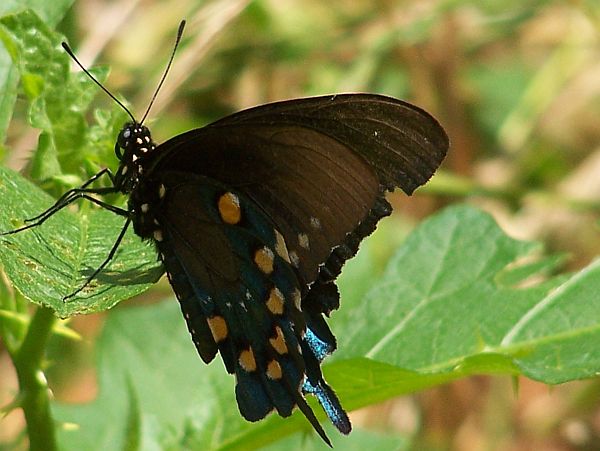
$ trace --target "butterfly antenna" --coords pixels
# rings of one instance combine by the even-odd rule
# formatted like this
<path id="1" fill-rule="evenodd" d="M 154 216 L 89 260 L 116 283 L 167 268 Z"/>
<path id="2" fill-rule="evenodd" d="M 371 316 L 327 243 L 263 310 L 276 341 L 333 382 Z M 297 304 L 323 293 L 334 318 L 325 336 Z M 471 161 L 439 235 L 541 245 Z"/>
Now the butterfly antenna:
<path id="1" fill-rule="evenodd" d="M 153 95 L 145 113 L 142 118 L 139 124 L 143 124 L 163 84 L 169 71 L 182 36 L 186 22 L 185 20 L 182 20 L 179 26 L 176 39 L 173 50 L 166 68 L 160 81 Z"/>
<path id="2" fill-rule="evenodd" d="M 127 107 L 120 101 L 106 88 L 87 70 L 77 58 L 72 50 L 66 42 L 62 42 L 62 46 L 67 53 L 84 72 L 91 80 L 95 83 L 112 99 L 128 114 L 134 123 L 137 122 L 133 115 Z"/>

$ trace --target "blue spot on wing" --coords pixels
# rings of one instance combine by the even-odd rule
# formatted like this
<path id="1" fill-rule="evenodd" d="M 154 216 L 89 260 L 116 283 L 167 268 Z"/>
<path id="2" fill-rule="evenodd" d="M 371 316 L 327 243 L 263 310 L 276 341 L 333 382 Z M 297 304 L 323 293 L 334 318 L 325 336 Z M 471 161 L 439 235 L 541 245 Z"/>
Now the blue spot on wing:
<path id="1" fill-rule="evenodd" d="M 328 355 L 333 351 L 333 346 L 326 342 L 322 340 L 314 334 L 310 327 L 306 329 L 305 339 L 309 347 L 314 355 L 320 362 Z"/>
<path id="2" fill-rule="evenodd" d="M 264 418 L 273 408 L 273 404 L 263 389 L 259 378 L 254 374 L 240 372 L 235 389 L 236 398 L 240 412 L 245 419 L 249 421 L 258 421 Z"/>
<path id="3" fill-rule="evenodd" d="M 330 420 L 341 433 L 348 434 L 351 432 L 351 423 L 336 394 L 322 378 L 318 384 L 313 385 L 307 377 L 303 385 L 303 390 L 305 393 L 309 393 L 315 396 L 321 405 Z"/>
<path id="4" fill-rule="evenodd" d="M 328 417 L 340 432 L 347 434 L 351 431 L 351 423 L 337 396 L 323 378 L 319 368 L 312 365 L 307 361 L 307 376 L 304 381 L 302 389 L 304 393 L 308 393 L 314 395 L 321 405 Z M 309 348 L 307 351 L 310 352 L 319 363 L 335 349 L 335 344 L 328 343 L 320 338 L 308 327 L 305 334 L 304 341 L 305 347 Z M 305 360 L 307 357 L 305 350 Z"/>

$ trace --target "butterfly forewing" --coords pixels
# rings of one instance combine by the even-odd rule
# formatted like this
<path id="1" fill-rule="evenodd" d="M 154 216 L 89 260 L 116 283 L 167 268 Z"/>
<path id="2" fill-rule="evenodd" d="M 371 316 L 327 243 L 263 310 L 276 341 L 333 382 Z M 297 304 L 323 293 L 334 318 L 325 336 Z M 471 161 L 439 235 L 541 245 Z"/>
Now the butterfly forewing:
<path id="1" fill-rule="evenodd" d="M 195 143 L 196 153 L 173 151 L 173 156 L 160 167 L 161 173 L 174 167 L 201 168 L 206 176 L 237 189 L 250 199 L 270 218 L 273 225 L 284 237 L 291 261 L 299 271 L 299 275 L 305 284 L 312 282 L 316 278 L 319 265 L 325 261 L 334 246 L 342 242 L 348 232 L 353 230 L 367 214 L 380 191 L 376 174 L 362 157 L 349 151 L 347 147 L 329 137 L 305 128 L 285 126 L 238 127 L 235 134 L 222 134 L 211 130 L 200 135 Z"/>
<path id="2" fill-rule="evenodd" d="M 363 156 L 378 173 L 382 185 L 392 191 L 397 185 L 408 194 L 428 180 L 439 166 L 445 156 L 449 143 L 446 133 L 436 120 L 425 111 L 411 104 L 389 97 L 371 94 L 340 94 L 331 96 L 317 97 L 278 102 L 248 109 L 224 118 L 210 125 L 209 127 L 220 127 L 238 124 L 294 124 L 311 129 L 332 137 L 345 144 L 355 152 Z"/>

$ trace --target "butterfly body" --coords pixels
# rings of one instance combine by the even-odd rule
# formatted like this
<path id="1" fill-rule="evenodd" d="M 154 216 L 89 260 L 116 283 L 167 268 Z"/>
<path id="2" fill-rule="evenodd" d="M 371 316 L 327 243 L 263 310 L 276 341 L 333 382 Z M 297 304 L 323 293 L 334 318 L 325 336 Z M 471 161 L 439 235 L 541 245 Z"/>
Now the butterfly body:
<path id="1" fill-rule="evenodd" d="M 346 260 L 356 254 L 360 241 L 374 230 L 379 219 L 392 213 L 384 193 L 399 185 L 408 194 L 429 179 L 445 155 L 448 143 L 445 133 L 432 117 L 414 106 L 392 98 L 367 94 L 351 94 L 284 101 L 256 107 L 227 117 L 205 127 L 179 135 L 156 147 L 147 128 L 137 123 L 127 123 L 119 135 L 115 149 L 120 165 L 114 177 L 115 188 L 129 196 L 128 214 L 138 236 L 154 241 L 200 356 L 208 364 L 219 352 L 228 372 L 236 376 L 236 397 L 241 414 L 250 421 L 260 420 L 273 410 L 287 417 L 297 405 L 325 441 L 329 442 L 303 395 L 314 394 L 333 423 L 345 434 L 351 430 L 350 422 L 334 392 L 326 383 L 320 370 L 321 361 L 335 350 L 337 343 L 324 317 L 339 307 L 339 294 L 334 282 Z"/>

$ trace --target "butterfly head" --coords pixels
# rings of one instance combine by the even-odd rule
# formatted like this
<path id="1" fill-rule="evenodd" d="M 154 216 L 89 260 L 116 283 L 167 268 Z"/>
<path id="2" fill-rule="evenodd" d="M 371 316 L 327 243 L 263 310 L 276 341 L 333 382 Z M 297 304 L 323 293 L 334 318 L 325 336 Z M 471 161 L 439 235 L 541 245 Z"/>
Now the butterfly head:
<path id="1" fill-rule="evenodd" d="M 119 134 L 115 146 L 115 153 L 120 162 L 119 167 L 115 176 L 115 185 L 122 193 L 129 193 L 136 186 L 143 171 L 144 163 L 156 147 L 152 140 L 150 131 L 147 127 L 136 122 L 129 122 L 124 125 Z"/>

